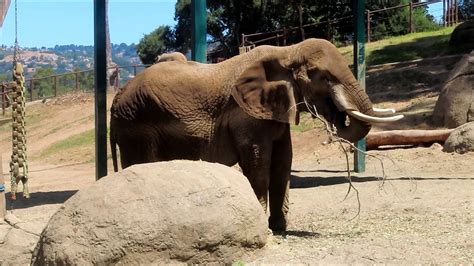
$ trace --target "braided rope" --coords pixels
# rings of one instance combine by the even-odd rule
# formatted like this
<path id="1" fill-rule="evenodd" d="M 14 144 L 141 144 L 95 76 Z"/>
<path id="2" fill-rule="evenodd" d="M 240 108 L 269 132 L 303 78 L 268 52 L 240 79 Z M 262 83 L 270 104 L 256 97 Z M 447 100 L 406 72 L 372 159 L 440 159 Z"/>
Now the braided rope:
<path id="1" fill-rule="evenodd" d="M 22 180 L 23 188 L 23 195 L 25 198 L 29 198 L 28 182 L 28 169 L 26 149 L 26 139 L 25 116 L 25 88 L 24 84 L 25 80 L 23 74 L 23 67 L 20 63 L 16 63 L 13 72 L 13 77 L 14 83 L 12 95 L 12 153 L 10 165 L 11 185 L 11 198 L 15 201 L 18 184 Z"/>

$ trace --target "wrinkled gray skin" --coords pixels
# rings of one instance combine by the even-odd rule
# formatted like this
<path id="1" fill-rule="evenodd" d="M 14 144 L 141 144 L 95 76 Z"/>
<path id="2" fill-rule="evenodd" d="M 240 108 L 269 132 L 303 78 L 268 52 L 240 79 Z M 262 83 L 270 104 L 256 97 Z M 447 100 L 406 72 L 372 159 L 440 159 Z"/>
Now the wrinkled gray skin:
<path id="1" fill-rule="evenodd" d="M 155 62 L 156 63 L 172 61 L 179 61 L 183 62 L 187 61 L 187 59 L 185 55 L 179 52 L 172 52 L 170 53 L 165 53 L 160 55 L 156 57 Z"/>
<path id="2" fill-rule="evenodd" d="M 355 110 L 372 116 L 372 104 L 348 67 L 345 59 L 331 43 L 318 39 L 310 39 L 297 44 L 285 47 L 261 46 L 245 54 L 239 55 L 218 64 L 206 64 L 178 61 L 156 64 L 143 71 L 133 79 L 116 95 L 111 110 L 111 143 L 114 166 L 117 170 L 116 153 L 116 143 L 119 147 L 121 163 L 123 168 L 140 163 L 178 159 L 202 160 L 221 163 L 230 166 L 238 163 L 251 185 L 259 201 L 266 211 L 268 200 L 270 210 L 269 225 L 272 230 L 281 231 L 287 228 L 288 197 L 292 155 L 290 132 L 290 123 L 294 123 L 301 111 L 306 111 L 304 104 L 299 104 L 305 99 L 317 108 L 320 115 L 337 126 L 339 135 L 351 141 L 359 140 L 369 132 L 371 125 L 349 116 L 350 125 L 346 125 L 346 111 Z"/>

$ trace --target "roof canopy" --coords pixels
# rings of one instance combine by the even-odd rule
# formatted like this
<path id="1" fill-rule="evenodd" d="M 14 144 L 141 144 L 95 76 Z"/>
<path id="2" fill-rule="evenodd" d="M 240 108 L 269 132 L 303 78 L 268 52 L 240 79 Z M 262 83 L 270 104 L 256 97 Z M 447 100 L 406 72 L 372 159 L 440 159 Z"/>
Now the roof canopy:
<path id="1" fill-rule="evenodd" d="M 0 29 L 3 25 L 3 22 L 6 16 L 11 1 L 9 0 L 0 0 Z"/>

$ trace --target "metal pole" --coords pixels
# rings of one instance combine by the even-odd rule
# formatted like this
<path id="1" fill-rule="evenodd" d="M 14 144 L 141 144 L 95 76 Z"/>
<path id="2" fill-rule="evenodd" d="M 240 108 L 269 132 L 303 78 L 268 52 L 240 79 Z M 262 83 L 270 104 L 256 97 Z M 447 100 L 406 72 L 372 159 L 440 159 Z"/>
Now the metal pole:
<path id="1" fill-rule="evenodd" d="M 95 86 L 95 152 L 96 156 L 95 160 L 96 164 L 96 181 L 107 174 L 107 136 L 106 113 L 107 64 L 106 59 L 106 4 L 105 0 L 94 0 L 94 64 Z"/>
<path id="2" fill-rule="evenodd" d="M 199 62 L 205 63 L 207 61 L 206 54 L 207 45 L 206 41 L 207 27 L 206 4 L 206 0 L 191 0 L 192 14 L 192 60 Z"/>
<path id="3" fill-rule="evenodd" d="M 365 90 L 365 72 L 366 68 L 365 63 L 365 27 L 364 22 L 365 0 L 354 0 L 354 5 L 353 9 L 355 20 L 354 37 L 354 72 L 359 82 L 361 89 Z M 354 171 L 359 173 L 365 171 L 365 155 L 357 149 L 354 153 Z M 358 141 L 355 145 L 359 150 L 366 151 L 366 143 L 364 139 Z"/>

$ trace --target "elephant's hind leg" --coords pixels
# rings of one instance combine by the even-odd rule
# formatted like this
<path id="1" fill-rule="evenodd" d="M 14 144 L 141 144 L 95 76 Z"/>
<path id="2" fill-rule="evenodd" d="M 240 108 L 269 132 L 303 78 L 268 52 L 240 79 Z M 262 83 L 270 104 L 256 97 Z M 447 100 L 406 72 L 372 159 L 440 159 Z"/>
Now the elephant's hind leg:
<path id="1" fill-rule="evenodd" d="M 153 162 L 160 161 L 157 157 L 156 147 L 156 143 L 154 143 L 152 138 L 134 137 L 136 138 L 127 138 L 127 140 L 122 142 L 119 144 L 120 154 L 120 158 L 123 170 L 124 169 L 132 165 Z"/>

